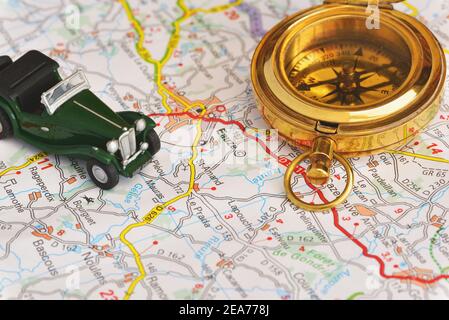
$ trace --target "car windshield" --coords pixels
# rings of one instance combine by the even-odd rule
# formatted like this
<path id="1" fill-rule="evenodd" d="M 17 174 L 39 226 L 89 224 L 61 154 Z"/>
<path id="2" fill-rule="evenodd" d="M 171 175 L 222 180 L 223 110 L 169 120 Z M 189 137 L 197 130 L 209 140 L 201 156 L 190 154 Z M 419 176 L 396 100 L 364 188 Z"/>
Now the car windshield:
<path id="1" fill-rule="evenodd" d="M 49 90 L 42 94 L 42 103 L 46 106 L 47 111 L 50 115 L 54 113 L 60 106 L 77 94 L 83 90 L 90 88 L 89 84 L 83 72 L 82 71 L 78 71 L 66 79 L 60 82 Z"/>

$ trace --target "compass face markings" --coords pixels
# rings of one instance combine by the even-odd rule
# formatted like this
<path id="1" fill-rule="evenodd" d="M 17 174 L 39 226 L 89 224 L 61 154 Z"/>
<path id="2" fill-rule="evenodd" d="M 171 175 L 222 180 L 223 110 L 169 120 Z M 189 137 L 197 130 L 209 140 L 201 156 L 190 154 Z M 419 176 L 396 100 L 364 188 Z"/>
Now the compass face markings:
<path id="1" fill-rule="evenodd" d="M 361 47 L 354 53 L 354 55 L 363 57 L 361 56 L 365 55 L 363 53 L 363 48 Z"/>
<path id="2" fill-rule="evenodd" d="M 322 103 L 338 106 L 359 106 L 383 100 L 394 94 L 407 77 L 410 68 L 408 62 L 399 61 L 398 57 L 381 46 L 368 43 L 362 43 L 354 41 L 349 41 L 337 44 L 326 44 L 306 52 L 302 55 L 288 74 L 289 79 L 292 84 L 302 95 Z"/>

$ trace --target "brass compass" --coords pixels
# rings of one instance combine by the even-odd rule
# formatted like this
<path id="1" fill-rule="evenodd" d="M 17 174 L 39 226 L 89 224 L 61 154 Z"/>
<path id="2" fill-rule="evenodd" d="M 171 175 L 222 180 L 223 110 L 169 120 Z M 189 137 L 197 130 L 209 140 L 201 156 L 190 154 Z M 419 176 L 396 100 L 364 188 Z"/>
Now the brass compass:
<path id="1" fill-rule="evenodd" d="M 391 4 L 401 0 L 326 0 L 324 4 L 301 11 L 285 19 L 272 28 L 261 41 L 253 57 L 251 70 L 254 92 L 260 109 L 267 122 L 285 138 L 306 151 L 291 163 L 286 173 L 284 183 L 288 197 L 297 206 L 312 211 L 326 210 L 342 203 L 352 191 L 353 173 L 347 158 L 357 156 L 377 153 L 404 145 L 431 121 L 439 109 L 443 92 L 446 68 L 444 52 L 431 31 L 419 21 L 408 15 L 395 10 Z M 346 189 L 334 200 L 325 204 L 309 204 L 300 199 L 292 190 L 290 179 L 296 166 L 308 157 L 311 163 L 305 174 L 311 183 L 320 184 L 327 183 L 333 158 L 342 163 L 347 173 Z M 378 27 L 371 22 L 378 21 Z"/>

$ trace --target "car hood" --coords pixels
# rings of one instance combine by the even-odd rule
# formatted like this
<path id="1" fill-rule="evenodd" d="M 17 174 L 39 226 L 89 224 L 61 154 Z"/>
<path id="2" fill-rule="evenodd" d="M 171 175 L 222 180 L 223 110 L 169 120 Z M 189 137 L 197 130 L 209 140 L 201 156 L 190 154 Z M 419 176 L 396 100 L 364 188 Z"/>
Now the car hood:
<path id="1" fill-rule="evenodd" d="M 117 139 L 129 125 L 125 120 L 112 110 L 94 94 L 88 90 L 85 90 L 70 99 L 58 108 L 57 112 L 53 115 L 65 122 L 64 127 L 73 132 L 78 133 L 81 135 L 92 135 L 96 137 L 101 137 L 107 140 L 112 139 Z"/>

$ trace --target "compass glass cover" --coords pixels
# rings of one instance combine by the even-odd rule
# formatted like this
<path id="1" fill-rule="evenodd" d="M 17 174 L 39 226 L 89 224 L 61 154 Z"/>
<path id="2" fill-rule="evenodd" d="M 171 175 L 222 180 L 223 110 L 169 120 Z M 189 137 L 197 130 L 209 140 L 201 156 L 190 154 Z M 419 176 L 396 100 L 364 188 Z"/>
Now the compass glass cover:
<path id="1" fill-rule="evenodd" d="M 401 87 L 405 83 L 410 72 L 411 64 L 411 56 L 409 48 L 401 36 L 392 28 L 385 24 L 379 29 L 367 30 L 364 19 L 339 17 L 315 23 L 307 27 L 290 40 L 287 50 L 287 62 L 285 68 L 285 72 L 290 83 L 300 96 L 306 99 L 316 102 L 337 107 L 360 107 L 384 102 L 396 94 Z"/>

